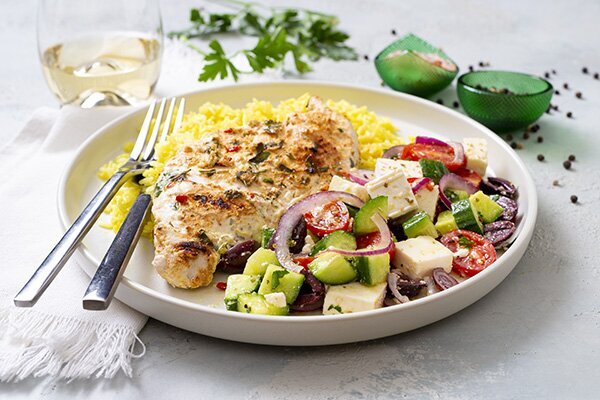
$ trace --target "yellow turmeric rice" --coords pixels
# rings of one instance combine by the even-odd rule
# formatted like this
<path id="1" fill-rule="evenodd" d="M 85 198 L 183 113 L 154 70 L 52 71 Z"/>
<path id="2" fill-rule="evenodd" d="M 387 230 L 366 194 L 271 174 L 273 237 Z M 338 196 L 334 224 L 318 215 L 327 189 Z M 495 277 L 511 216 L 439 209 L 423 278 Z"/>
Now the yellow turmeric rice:
<path id="1" fill-rule="evenodd" d="M 302 112 L 311 94 L 307 93 L 297 98 L 290 98 L 274 106 L 271 102 L 254 100 L 241 109 L 235 109 L 222 103 L 218 104 L 206 103 L 195 112 L 191 112 L 185 115 L 180 129 L 171 135 L 166 142 L 157 145 L 155 161 L 152 168 L 145 171 L 139 185 L 131 181 L 123 186 L 105 210 L 107 217 L 102 226 L 116 231 L 120 227 L 135 199 L 141 190 L 151 191 L 163 169 L 164 164 L 183 146 L 196 140 L 208 133 L 223 129 L 242 126 L 253 120 L 262 121 L 269 119 L 282 122 L 291 112 Z M 389 119 L 378 116 L 363 106 L 359 107 L 343 100 L 339 101 L 327 100 L 327 106 L 349 119 L 357 133 L 361 157 L 360 168 L 373 169 L 377 158 L 381 156 L 384 150 L 395 145 L 404 143 L 402 138 L 396 135 L 396 128 Z M 101 167 L 98 172 L 99 179 L 107 180 L 127 158 L 133 144 L 129 143 L 124 146 L 125 152 Z M 151 237 L 153 224 L 151 220 L 144 228 L 144 235 Z"/>

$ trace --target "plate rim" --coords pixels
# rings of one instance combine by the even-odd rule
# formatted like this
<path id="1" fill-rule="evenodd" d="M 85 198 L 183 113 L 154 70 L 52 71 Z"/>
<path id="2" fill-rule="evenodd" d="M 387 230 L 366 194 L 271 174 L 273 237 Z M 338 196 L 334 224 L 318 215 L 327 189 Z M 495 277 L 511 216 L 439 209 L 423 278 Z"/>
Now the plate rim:
<path id="1" fill-rule="evenodd" d="M 523 246 L 528 246 L 534 230 L 538 212 L 538 199 L 535 184 L 527 167 L 513 149 L 491 130 L 465 115 L 429 100 L 408 94 L 363 85 L 314 80 L 294 80 L 235 83 L 190 91 L 171 97 L 186 97 L 202 93 L 216 92 L 237 87 L 287 86 L 294 87 L 308 85 L 370 92 L 379 95 L 395 97 L 419 104 L 467 123 L 485 134 L 487 139 L 495 142 L 503 148 L 522 172 L 527 188 L 530 193 L 527 199 L 528 213 L 521 221 L 522 227 L 520 232 L 506 252 L 495 263 L 504 263 Z M 215 316 L 236 319 L 291 324 L 314 322 L 333 323 L 339 321 L 365 318 L 394 313 L 411 308 L 419 307 L 425 304 L 443 299 L 477 284 L 493 271 L 493 269 L 487 269 L 451 288 L 404 304 L 400 307 L 384 307 L 377 309 L 354 313 L 334 315 L 310 315 L 276 316 L 237 313 L 180 299 L 154 290 L 123 276 L 120 283 L 125 285 L 130 289 L 151 297 L 156 300 L 193 311 L 212 314 Z M 106 131 L 145 110 L 147 106 L 141 106 L 109 122 L 98 129 L 79 146 L 61 175 L 57 192 L 57 203 L 59 219 L 64 231 L 72 224 L 69 220 L 66 205 L 66 188 L 68 180 L 71 175 L 82 152 L 86 148 Z M 100 262 L 94 258 L 83 243 L 77 249 L 85 259 L 96 265 Z M 522 257 L 515 262 L 515 267 Z M 512 272 L 513 267 L 507 274 Z M 86 274 L 85 269 L 80 265 Z"/>

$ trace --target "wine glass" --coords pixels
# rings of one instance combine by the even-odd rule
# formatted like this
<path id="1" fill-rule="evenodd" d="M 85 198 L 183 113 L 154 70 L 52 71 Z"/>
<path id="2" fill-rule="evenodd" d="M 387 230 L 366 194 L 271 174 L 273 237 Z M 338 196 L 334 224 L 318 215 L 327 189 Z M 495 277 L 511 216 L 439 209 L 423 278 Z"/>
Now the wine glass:
<path id="1" fill-rule="evenodd" d="M 139 103 L 151 95 L 159 76 L 162 56 L 163 38 L 162 25 L 158 0 L 39 0 L 37 23 L 38 49 L 45 78 L 51 90 L 63 104 L 75 104 L 85 108 L 101 105 L 126 105 Z"/>

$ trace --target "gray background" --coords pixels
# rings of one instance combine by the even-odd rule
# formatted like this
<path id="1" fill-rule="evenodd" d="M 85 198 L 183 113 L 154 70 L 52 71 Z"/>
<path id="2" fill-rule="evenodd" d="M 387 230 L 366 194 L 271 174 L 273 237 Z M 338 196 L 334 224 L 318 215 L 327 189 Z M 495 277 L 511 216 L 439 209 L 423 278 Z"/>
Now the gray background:
<path id="1" fill-rule="evenodd" d="M 560 112 L 544 116 L 540 122 L 544 144 L 521 140 L 521 132 L 514 136 L 526 146 L 518 152 L 534 175 L 540 199 L 538 224 L 528 252 L 511 275 L 484 299 L 450 318 L 406 334 L 365 343 L 317 348 L 280 348 L 233 343 L 189 333 L 151 319 L 140 335 L 149 350 L 144 358 L 134 362 L 134 379 L 121 376 L 111 381 L 88 381 L 56 384 L 35 380 L 0 386 L 0 394 L 14 399 L 83 397 L 90 398 L 242 398 L 255 399 L 278 398 L 300 399 L 431 398 L 458 399 L 553 398 L 591 399 L 600 397 L 600 325 L 599 264 L 600 142 L 597 116 L 600 103 L 600 81 L 580 72 L 583 65 L 600 73 L 600 2 L 596 1 L 431 1 L 318 1 L 295 2 L 295 4 L 339 14 L 343 28 L 352 34 L 351 44 L 372 59 L 383 46 L 394 39 L 389 32 L 393 27 L 400 33 L 411 31 L 444 48 L 465 71 L 469 65 L 488 60 L 492 66 L 541 74 L 555 68 L 557 72 L 551 81 L 562 94 L 552 101 L 560 106 Z M 0 45 L 3 50 L 3 61 L 0 65 L 0 141 L 5 142 L 15 135 L 37 106 L 59 106 L 45 86 L 38 61 L 35 36 L 35 1 L 0 2 Z M 166 52 L 167 58 L 159 89 L 176 86 L 184 91 L 203 87 L 195 82 L 199 59 L 177 45 L 170 44 Z M 319 63 L 307 78 L 350 82 L 379 87 L 379 80 L 371 63 L 362 60 L 356 63 Z M 165 31 L 185 26 L 188 9 L 200 1 L 162 1 Z M 571 171 L 564 170 L 560 164 L 572 152 L 578 159 Z M 432 99 L 443 98 L 448 105 L 455 100 L 454 86 Z M 576 100 L 573 91 L 561 89 L 564 82 L 583 92 L 585 100 Z M 580 202 L 575 206 L 568 201 L 571 194 L 579 195 Z M 541 163 L 535 159 L 542 152 L 548 161 Z M 573 111 L 575 119 L 565 118 L 565 111 Z M 561 186 L 552 186 L 556 178 Z"/>

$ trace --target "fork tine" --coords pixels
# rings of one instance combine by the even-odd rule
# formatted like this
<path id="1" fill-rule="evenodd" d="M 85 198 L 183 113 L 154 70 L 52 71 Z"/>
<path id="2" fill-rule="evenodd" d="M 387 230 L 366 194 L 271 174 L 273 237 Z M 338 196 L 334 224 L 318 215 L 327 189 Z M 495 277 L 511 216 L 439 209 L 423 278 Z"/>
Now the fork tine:
<path id="1" fill-rule="evenodd" d="M 172 125 L 172 119 L 174 108 L 175 108 L 176 98 L 172 98 L 170 102 L 168 110 L 167 115 L 164 122 L 162 132 L 159 140 L 158 143 L 163 142 L 167 137 L 170 131 L 170 129 Z"/>
<path id="2" fill-rule="evenodd" d="M 163 98 L 160 103 L 160 106 L 156 116 L 154 124 L 151 135 L 147 142 L 141 161 L 148 161 L 151 159 L 158 136 L 158 132 L 163 121 L 163 115 L 166 102 L 166 98 Z"/>
<path id="3" fill-rule="evenodd" d="M 181 98 L 178 108 L 178 111 L 177 116 L 175 122 L 173 126 L 172 132 L 176 132 L 179 128 L 182 122 L 184 113 L 185 105 L 185 98 Z"/>
<path id="4" fill-rule="evenodd" d="M 140 130 L 133 149 L 130 154 L 130 159 L 137 160 L 143 151 L 144 145 L 148 136 L 149 130 L 154 112 L 156 104 L 156 100 L 153 100 L 150 105 Z"/>

